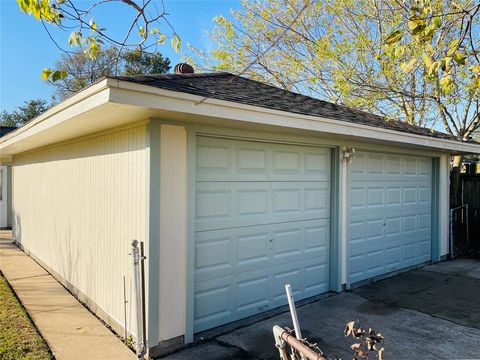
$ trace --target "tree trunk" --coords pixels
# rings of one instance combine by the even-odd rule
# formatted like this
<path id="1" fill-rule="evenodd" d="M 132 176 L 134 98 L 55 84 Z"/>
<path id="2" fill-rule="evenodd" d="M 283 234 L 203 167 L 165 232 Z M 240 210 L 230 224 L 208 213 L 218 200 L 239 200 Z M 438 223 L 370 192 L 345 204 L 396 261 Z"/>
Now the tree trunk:
<path id="1" fill-rule="evenodd" d="M 450 181 L 451 179 L 450 186 L 450 208 L 454 208 L 462 205 L 461 183 L 460 178 L 460 173 L 463 160 L 463 155 L 457 155 L 453 157 L 453 166 L 451 172 Z"/>

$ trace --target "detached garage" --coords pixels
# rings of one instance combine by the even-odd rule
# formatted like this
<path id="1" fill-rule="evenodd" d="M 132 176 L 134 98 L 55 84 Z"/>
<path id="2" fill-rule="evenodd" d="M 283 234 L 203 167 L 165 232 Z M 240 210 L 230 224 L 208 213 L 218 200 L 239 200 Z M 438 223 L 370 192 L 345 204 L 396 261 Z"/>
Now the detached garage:
<path id="1" fill-rule="evenodd" d="M 25 126 L 0 139 L 1 162 L 12 165 L 13 223 L 15 241 L 120 334 L 128 332 L 139 342 L 130 243 L 135 239 L 144 243 L 146 254 L 146 315 L 147 345 L 150 349 L 167 340 L 191 342 L 204 331 L 269 311 L 285 304 L 284 284 L 292 284 L 296 301 L 332 291 L 337 291 L 396 272 L 448 257 L 449 156 L 453 154 L 480 153 L 479 143 L 463 142 L 448 135 L 314 99 L 226 73 L 180 74 L 106 78 L 59 104 Z"/>

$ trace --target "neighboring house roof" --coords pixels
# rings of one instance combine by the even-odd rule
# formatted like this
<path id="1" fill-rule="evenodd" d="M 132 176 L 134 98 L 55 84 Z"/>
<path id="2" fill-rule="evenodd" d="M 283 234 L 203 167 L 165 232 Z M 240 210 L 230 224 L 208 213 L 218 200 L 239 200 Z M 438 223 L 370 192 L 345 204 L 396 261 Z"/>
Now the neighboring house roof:
<path id="1" fill-rule="evenodd" d="M 16 127 L 8 126 L 0 126 L 0 137 L 1 137 L 17 129 Z"/>
<path id="2" fill-rule="evenodd" d="M 148 75 L 122 76 L 112 77 L 116 79 L 160 88 L 168 90 L 182 92 L 211 98 L 295 113 L 306 115 L 319 116 L 337 120 L 357 123 L 366 125 L 427 136 L 453 140 L 458 140 L 455 136 L 417 126 L 398 120 L 393 120 L 362 111 L 339 105 L 278 88 L 270 85 L 225 72 L 217 73 L 191 74 L 170 74 Z"/>

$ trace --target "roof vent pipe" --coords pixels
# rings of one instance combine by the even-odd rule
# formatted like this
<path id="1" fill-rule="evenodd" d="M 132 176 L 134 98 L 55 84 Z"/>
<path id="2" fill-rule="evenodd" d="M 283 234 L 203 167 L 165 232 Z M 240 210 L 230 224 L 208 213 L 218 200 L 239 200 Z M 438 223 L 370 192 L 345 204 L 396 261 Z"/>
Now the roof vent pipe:
<path id="1" fill-rule="evenodd" d="M 190 65 L 186 63 L 180 63 L 174 66 L 174 73 L 177 74 L 185 74 L 194 73 L 194 68 Z"/>

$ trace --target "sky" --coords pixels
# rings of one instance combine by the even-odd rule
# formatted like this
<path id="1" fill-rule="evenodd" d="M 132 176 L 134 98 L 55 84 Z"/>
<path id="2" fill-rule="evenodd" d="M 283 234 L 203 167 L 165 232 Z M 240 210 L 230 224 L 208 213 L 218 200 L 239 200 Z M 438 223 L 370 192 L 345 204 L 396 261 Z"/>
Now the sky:
<path id="1" fill-rule="evenodd" d="M 11 111 L 28 100 L 36 98 L 42 98 L 49 101 L 54 88 L 41 79 L 41 73 L 44 68 L 53 67 L 54 62 L 60 57 L 61 52 L 50 39 L 48 35 L 43 28 L 41 23 L 21 12 L 15 0 L 0 0 L 0 111 L 6 110 Z M 209 39 L 208 34 L 213 25 L 212 19 L 218 15 L 229 15 L 231 9 L 240 8 L 240 0 L 164 0 L 166 10 L 169 14 L 168 19 L 182 40 L 182 48 L 186 50 L 187 42 L 200 49 L 205 50 L 211 49 L 213 45 Z M 107 29 L 108 33 L 118 37 L 125 32 L 131 14 L 125 5 L 121 6 L 117 5 L 113 7 L 106 6 L 103 10 L 95 14 L 95 20 L 98 24 Z M 175 53 L 168 43 L 159 49 L 163 55 L 170 58 L 172 66 L 180 61 L 180 54 Z M 68 34 L 53 30 L 53 34 L 60 44 L 68 49 Z M 86 8 L 93 1 L 85 0 L 74 0 Z M 168 34 L 167 27 L 164 31 Z"/>

